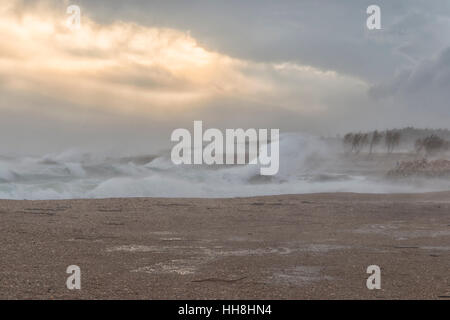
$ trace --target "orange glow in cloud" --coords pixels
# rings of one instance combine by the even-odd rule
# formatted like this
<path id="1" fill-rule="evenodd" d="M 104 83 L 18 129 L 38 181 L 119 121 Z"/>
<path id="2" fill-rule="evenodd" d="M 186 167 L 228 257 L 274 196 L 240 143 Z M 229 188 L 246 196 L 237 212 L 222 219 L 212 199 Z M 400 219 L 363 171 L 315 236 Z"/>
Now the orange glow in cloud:
<path id="1" fill-rule="evenodd" d="M 13 0 L 0 9 L 0 77 L 3 87 L 8 90 L 51 97 L 87 108 L 104 108 L 126 112 L 151 112 L 157 115 L 187 107 L 197 107 L 224 97 L 237 97 L 251 101 L 257 100 L 294 109 L 303 101 L 311 102 L 308 106 L 309 110 L 320 109 L 320 105 L 313 107 L 316 99 L 309 95 L 320 95 L 320 90 L 352 90 L 355 86 L 359 89 L 365 85 L 361 81 L 340 76 L 332 72 L 323 72 L 308 66 L 303 67 L 291 64 L 273 65 L 240 60 L 202 47 L 189 33 L 173 29 L 141 26 L 131 22 L 117 22 L 107 25 L 101 25 L 90 19 L 82 10 L 81 29 L 72 31 L 66 25 L 68 15 L 42 2 L 39 6 L 25 8 Z M 279 79 L 273 78 L 273 74 L 283 79 L 283 86 L 278 85 Z"/>

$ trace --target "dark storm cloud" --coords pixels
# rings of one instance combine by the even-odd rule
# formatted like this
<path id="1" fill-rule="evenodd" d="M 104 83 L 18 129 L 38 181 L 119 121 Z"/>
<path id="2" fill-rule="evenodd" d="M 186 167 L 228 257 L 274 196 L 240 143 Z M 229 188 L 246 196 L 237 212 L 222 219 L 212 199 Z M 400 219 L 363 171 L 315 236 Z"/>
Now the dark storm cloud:
<path id="1" fill-rule="evenodd" d="M 443 116 L 450 116 L 450 46 L 433 59 L 425 60 L 413 67 L 400 72 L 395 78 L 387 83 L 374 86 L 370 91 L 373 97 L 379 100 L 393 99 L 396 103 L 408 106 L 415 111 L 420 111 L 423 113 L 432 113 Z"/>
<path id="2" fill-rule="evenodd" d="M 209 0 L 173 1 L 149 1 L 139 0 L 123 1 L 119 0 L 93 1 L 83 0 L 79 2 L 87 9 L 88 13 L 106 22 L 116 19 L 134 20 L 142 24 L 172 27 L 191 31 L 194 36 L 208 47 L 233 56 L 254 61 L 275 62 L 290 61 L 351 74 L 373 81 L 380 81 L 391 76 L 398 67 L 410 62 L 408 56 L 418 59 L 442 49 L 443 43 L 449 42 L 449 31 L 450 3 L 444 0 L 431 1 L 403 0 L 398 1 L 334 0 L 320 1 L 308 0 L 304 1 L 292 0 L 271 1 L 263 0 L 247 0 L 213 1 Z M 383 30 L 370 32 L 366 28 L 366 9 L 371 3 L 381 6 Z"/>

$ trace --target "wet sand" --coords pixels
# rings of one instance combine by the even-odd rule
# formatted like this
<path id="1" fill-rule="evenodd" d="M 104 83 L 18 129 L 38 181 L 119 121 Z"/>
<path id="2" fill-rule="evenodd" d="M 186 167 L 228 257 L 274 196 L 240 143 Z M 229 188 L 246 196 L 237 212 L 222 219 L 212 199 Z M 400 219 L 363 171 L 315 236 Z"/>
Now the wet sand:
<path id="1" fill-rule="evenodd" d="M 5 299 L 392 299 L 450 299 L 450 192 L 412 195 L 371 195 L 346 193 L 298 195 L 229 199 L 155 199 L 146 198 L 91 200 L 36 201 L 0 201 L 0 298 Z M 81 290 L 67 290 L 66 285 L 66 267 L 77 264 L 81 269 Z M 381 266 L 381 290 L 368 290 L 366 286 L 368 265 Z"/>

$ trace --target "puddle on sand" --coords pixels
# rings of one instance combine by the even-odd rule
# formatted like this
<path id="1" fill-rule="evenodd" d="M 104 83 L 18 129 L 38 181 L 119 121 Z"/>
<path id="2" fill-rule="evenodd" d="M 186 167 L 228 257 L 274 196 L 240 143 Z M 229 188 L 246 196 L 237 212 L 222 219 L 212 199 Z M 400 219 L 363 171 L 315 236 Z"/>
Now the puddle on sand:
<path id="1" fill-rule="evenodd" d="M 228 250 L 222 246 L 204 247 L 206 246 L 160 246 L 154 245 L 150 246 L 144 245 L 130 244 L 132 245 L 123 245 L 112 247 L 106 249 L 107 252 L 142 252 L 163 253 L 172 252 L 179 253 L 180 249 L 184 253 L 190 253 L 188 254 L 196 253 L 200 255 L 213 256 L 240 256 L 263 255 L 289 255 L 298 252 L 304 252 L 325 253 L 334 250 L 343 250 L 351 247 L 337 245 L 321 244 L 295 245 L 291 247 L 274 247 L 233 249 Z M 175 242 L 179 239 L 171 239 L 171 240 Z"/>
<path id="2" fill-rule="evenodd" d="M 121 245 L 123 246 L 119 246 L 108 248 L 105 250 L 108 252 L 114 252 L 118 251 L 129 252 L 159 252 L 163 250 L 163 248 L 159 246 L 155 246 L 135 245 Z"/>
<path id="3" fill-rule="evenodd" d="M 273 273 L 269 279 L 273 282 L 280 284 L 287 285 L 291 285 L 302 286 L 307 285 L 313 282 L 324 280 L 332 280 L 333 278 L 329 276 L 323 275 L 321 273 L 322 268 L 314 266 L 298 266 L 288 269 L 279 270 Z"/>
<path id="4" fill-rule="evenodd" d="M 194 274 L 202 262 L 197 259 L 177 259 L 169 261 L 157 263 L 153 265 L 141 267 L 137 269 L 130 271 L 133 272 L 141 272 L 153 274 L 170 274 L 187 275 Z"/>

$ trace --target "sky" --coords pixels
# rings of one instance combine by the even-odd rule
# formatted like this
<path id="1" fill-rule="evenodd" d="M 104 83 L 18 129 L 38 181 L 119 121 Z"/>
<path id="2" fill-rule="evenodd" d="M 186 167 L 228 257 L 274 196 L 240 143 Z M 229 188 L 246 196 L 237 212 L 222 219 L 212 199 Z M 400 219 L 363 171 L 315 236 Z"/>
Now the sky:
<path id="1" fill-rule="evenodd" d="M 127 0 L 45 0 L 0 0 L 0 146 L 5 154 L 42 154 L 79 148 L 83 149 L 151 153 L 170 144 L 170 133 L 178 127 L 191 128 L 194 120 L 203 120 L 205 127 L 232 128 L 279 128 L 281 132 L 298 131 L 327 136 L 358 130 L 384 129 L 403 126 L 450 128 L 450 2 L 446 0 L 408 0 L 386 1 L 345 0 L 303 1 L 230 0 L 224 1 L 203 0 L 155 1 Z M 367 7 L 373 3 L 381 8 L 381 30 L 370 30 L 366 27 Z M 75 4 L 81 8 L 81 24 L 78 30 L 68 29 L 66 8 Z"/>

